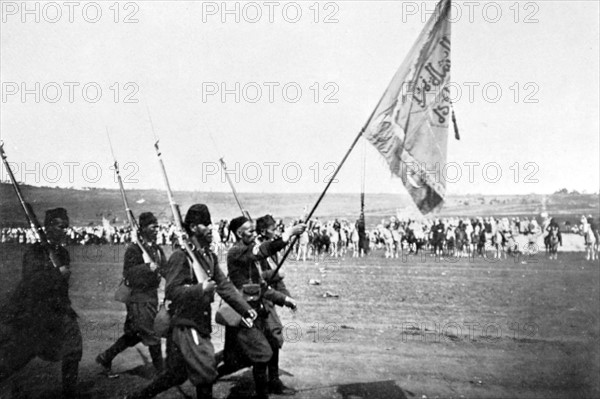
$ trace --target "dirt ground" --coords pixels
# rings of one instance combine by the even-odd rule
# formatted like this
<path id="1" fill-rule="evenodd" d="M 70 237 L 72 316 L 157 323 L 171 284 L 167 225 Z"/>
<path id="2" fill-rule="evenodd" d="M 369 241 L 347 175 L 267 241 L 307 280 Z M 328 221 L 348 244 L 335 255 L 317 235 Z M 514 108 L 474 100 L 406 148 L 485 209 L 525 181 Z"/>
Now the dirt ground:
<path id="1" fill-rule="evenodd" d="M 299 302 L 299 311 L 280 310 L 286 341 L 280 357 L 284 383 L 299 390 L 293 398 L 380 398 L 600 398 L 600 317 L 600 263 L 586 261 L 582 252 L 560 252 L 558 261 L 550 261 L 543 254 L 498 260 L 493 258 L 441 259 L 427 255 L 385 260 L 381 251 L 366 258 L 329 258 L 304 262 L 291 261 L 284 266 L 288 286 Z M 150 377 L 149 354 L 143 346 L 129 349 L 114 359 L 113 368 L 120 376 L 113 379 L 103 377 L 93 359 L 121 334 L 125 316 L 124 305 L 111 300 L 120 277 L 123 247 L 72 247 L 73 272 L 70 292 L 84 338 L 84 356 L 80 366 L 80 388 L 85 398 L 118 398 L 148 383 Z M 52 398 L 60 395 L 60 365 L 36 360 L 0 387 L 0 398 Z M 216 398 L 249 397 L 253 391 L 251 372 L 245 370 L 217 382 L 214 391 Z M 1 246 L 2 262 L 0 287 L 5 295 L 19 278 L 21 246 L 5 245 Z M 215 324 L 213 342 L 217 350 L 223 346 L 223 329 Z M 172 388 L 158 398 L 184 398 L 180 391 Z M 194 396 L 192 385 L 185 383 L 181 388 L 184 393 Z M 320 281 L 320 285 L 309 285 L 311 279 Z"/>

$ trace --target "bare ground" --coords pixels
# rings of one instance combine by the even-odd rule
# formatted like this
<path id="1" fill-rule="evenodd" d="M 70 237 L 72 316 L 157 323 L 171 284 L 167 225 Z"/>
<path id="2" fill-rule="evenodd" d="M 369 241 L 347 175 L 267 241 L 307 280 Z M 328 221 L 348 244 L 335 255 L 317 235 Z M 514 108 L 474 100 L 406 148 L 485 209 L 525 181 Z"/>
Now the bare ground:
<path id="1" fill-rule="evenodd" d="M 600 397 L 600 351 L 598 347 L 600 302 L 600 263 L 585 261 L 582 252 L 559 253 L 559 261 L 550 261 L 540 254 L 529 258 L 444 260 L 426 256 L 386 259 L 378 252 L 367 258 L 321 259 L 320 263 L 291 261 L 285 267 L 287 285 L 299 300 L 299 311 L 280 310 L 286 339 L 281 356 L 284 383 L 299 389 L 294 398 L 513 398 L 569 398 Z M 80 248 L 72 249 L 74 255 L 71 295 L 84 337 L 84 357 L 80 365 L 80 388 L 86 398 L 118 398 L 147 384 L 151 375 L 147 349 L 142 346 L 127 350 L 115 359 L 112 367 L 121 375 L 113 380 L 102 376 L 93 359 L 120 335 L 125 316 L 124 306 L 111 300 L 121 272 L 122 248 L 109 246 L 78 253 Z M 22 397 L 35 398 L 60 397 L 60 365 L 36 360 L 0 387 L 0 398 Z M 245 370 L 218 382 L 214 390 L 216 398 L 249 397 L 254 389 L 250 372 Z M 20 253 L 17 246 L 2 246 L 2 292 L 13 286 L 18 278 Z M 212 340 L 217 350 L 223 346 L 223 330 L 216 325 Z M 158 398 L 183 398 L 179 390 L 171 389 Z M 193 387 L 187 382 L 180 389 L 193 397 Z M 320 285 L 308 285 L 310 279 L 320 280 Z"/>

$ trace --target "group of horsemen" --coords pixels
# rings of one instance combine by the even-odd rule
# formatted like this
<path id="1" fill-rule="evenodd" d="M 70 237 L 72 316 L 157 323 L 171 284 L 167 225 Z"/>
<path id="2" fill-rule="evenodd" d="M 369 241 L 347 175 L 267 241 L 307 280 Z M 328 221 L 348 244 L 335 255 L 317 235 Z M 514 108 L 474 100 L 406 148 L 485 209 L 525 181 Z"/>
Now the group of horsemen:
<path id="1" fill-rule="evenodd" d="M 463 257 L 477 255 L 484 256 L 487 250 L 495 251 L 494 256 L 522 251 L 515 240 L 516 235 L 528 236 L 528 245 L 535 247 L 538 236 L 543 236 L 545 245 L 549 247 L 553 244 L 562 245 L 562 235 L 558 224 L 555 219 L 543 213 L 541 226 L 536 219 L 503 218 L 497 219 L 492 217 L 468 219 L 449 218 L 418 221 L 414 220 L 400 220 L 393 216 L 388 220 L 383 220 L 374 230 L 365 230 L 363 216 L 353 226 L 344 220 L 337 219 L 322 223 L 317 220 L 309 223 L 307 231 L 303 235 L 295 249 L 298 259 L 303 251 L 302 245 L 306 245 L 308 254 L 316 257 L 324 253 L 336 257 L 351 253 L 353 257 L 363 256 L 376 249 L 384 249 L 386 258 L 393 258 L 412 253 L 416 254 L 425 249 L 438 256 L 454 256 Z M 589 218 L 594 231 L 593 219 Z M 537 247 L 528 250 L 537 251 Z"/>

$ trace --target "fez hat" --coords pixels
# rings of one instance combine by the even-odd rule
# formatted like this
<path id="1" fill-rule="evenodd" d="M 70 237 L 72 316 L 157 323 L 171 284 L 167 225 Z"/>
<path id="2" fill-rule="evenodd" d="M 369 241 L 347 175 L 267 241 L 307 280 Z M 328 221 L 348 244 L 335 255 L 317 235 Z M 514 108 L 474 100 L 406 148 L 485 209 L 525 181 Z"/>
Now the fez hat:
<path id="1" fill-rule="evenodd" d="M 45 226 L 49 226 L 52 221 L 57 218 L 59 218 L 65 220 L 68 224 L 69 220 L 69 219 L 65 208 L 59 208 L 50 209 L 46 211 L 45 216 L 44 224 Z"/>
<path id="2" fill-rule="evenodd" d="M 155 216 L 150 212 L 146 212 L 139 215 L 139 228 L 143 228 L 152 224 L 157 224 L 158 222 Z"/>
<path id="3" fill-rule="evenodd" d="M 185 217 L 184 223 L 188 229 L 191 224 L 201 224 L 207 226 L 212 224 L 211 220 L 211 216 L 208 207 L 204 204 L 193 204 L 189 209 Z"/>
<path id="4" fill-rule="evenodd" d="M 230 222 L 229 229 L 232 233 L 233 232 L 235 236 L 237 234 L 237 230 L 245 223 L 250 220 L 249 219 L 243 216 L 242 216 L 235 218 Z"/>
<path id="5" fill-rule="evenodd" d="M 276 224 L 276 222 L 272 216 L 268 214 L 266 215 L 261 217 L 257 219 L 256 224 L 256 228 L 259 232 L 264 229 L 266 229 L 270 226 Z"/>

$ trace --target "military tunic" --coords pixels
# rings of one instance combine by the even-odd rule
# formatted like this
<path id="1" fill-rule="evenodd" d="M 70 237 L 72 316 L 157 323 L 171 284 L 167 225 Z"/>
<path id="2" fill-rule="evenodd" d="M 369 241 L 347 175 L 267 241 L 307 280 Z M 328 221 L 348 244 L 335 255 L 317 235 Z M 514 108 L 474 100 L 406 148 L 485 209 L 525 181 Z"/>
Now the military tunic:
<path id="1" fill-rule="evenodd" d="M 169 259 L 167 276 L 166 299 L 172 301 L 169 307 L 169 312 L 171 316 L 171 329 L 167 343 L 167 372 L 172 372 L 175 382 L 180 383 L 182 370 L 184 382 L 187 376 L 194 385 L 203 384 L 212 384 L 217 377 L 216 364 L 214 356 L 214 348 L 210 340 L 211 328 L 211 304 L 214 299 L 213 295 L 205 294 L 193 273 L 186 255 L 184 251 L 180 249 L 175 251 Z M 216 292 L 240 314 L 245 314 L 251 309 L 233 285 L 219 268 L 217 255 L 207 250 L 204 254 L 198 253 L 201 265 L 207 273 L 217 284 Z"/>
<path id="2" fill-rule="evenodd" d="M 253 363 L 267 363 L 273 355 L 272 347 L 282 347 L 283 339 L 281 332 L 281 323 L 274 309 L 274 305 L 283 306 L 287 295 L 264 285 L 263 272 L 261 262 L 272 256 L 288 244 L 281 239 L 272 240 L 259 245 L 252 243 L 248 245 L 239 240 L 229 251 L 227 259 L 228 265 L 229 277 L 235 286 L 241 291 L 244 285 L 249 283 L 261 284 L 264 291 L 260 302 L 252 304 L 259 316 L 252 329 L 242 328 L 226 327 L 224 354 L 225 364 L 233 370 L 248 366 Z"/>
<path id="3" fill-rule="evenodd" d="M 0 333 L 0 381 L 23 367 L 36 356 L 47 361 L 62 361 L 63 365 L 70 364 L 69 377 L 63 369 L 63 389 L 66 383 L 73 385 L 77 377 L 77 365 L 82 357 L 82 338 L 75 311 L 72 309 L 68 291 L 68 279 L 51 262 L 45 248 L 39 242 L 28 247 L 24 255 L 22 271 L 23 277 L 1 314 Z M 53 247 L 61 266 L 70 266 L 70 257 L 68 251 L 62 246 Z"/>
<path id="4" fill-rule="evenodd" d="M 150 255 L 158 267 L 155 271 L 151 270 L 149 265 L 144 262 L 142 252 L 138 245 L 132 243 L 125 251 L 123 276 L 127 284 L 131 289 L 131 294 L 127 304 L 127 316 L 124 328 L 125 335 L 135 337 L 135 342 L 132 346 L 141 341 L 144 345 L 149 346 L 160 344 L 160 339 L 154 331 L 153 323 L 157 313 L 158 303 L 158 289 L 161 278 L 161 272 L 164 273 L 166 266 L 166 258 L 161 248 L 157 245 L 150 245 L 146 247 Z"/>

